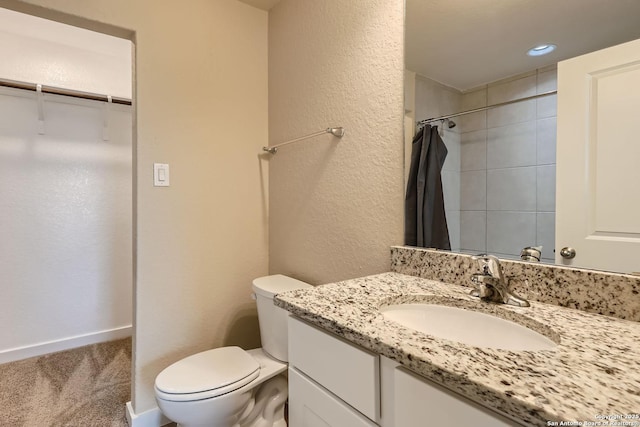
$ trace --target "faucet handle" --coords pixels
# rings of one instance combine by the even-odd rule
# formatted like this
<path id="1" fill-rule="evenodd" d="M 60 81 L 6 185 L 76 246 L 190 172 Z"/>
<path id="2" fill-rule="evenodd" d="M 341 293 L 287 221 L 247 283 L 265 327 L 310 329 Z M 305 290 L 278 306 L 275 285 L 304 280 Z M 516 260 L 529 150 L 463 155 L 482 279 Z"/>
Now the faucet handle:
<path id="1" fill-rule="evenodd" d="M 488 257 L 487 259 L 488 254 L 484 253 L 479 253 L 481 254 L 474 255 L 472 256 L 472 260 L 477 262 L 477 263 L 482 271 L 482 273 L 486 275 L 490 275 L 491 274 L 489 270 L 488 261 Z"/>
<path id="2" fill-rule="evenodd" d="M 487 254 L 479 254 L 471 258 L 479 263 L 482 273 L 472 274 L 471 281 L 476 285 L 476 289 L 472 290 L 470 294 L 475 297 L 479 297 L 484 300 L 489 300 L 522 307 L 528 307 L 529 303 L 525 300 L 511 293 L 508 288 L 508 285 L 503 275 L 499 260 L 496 256 Z"/>
<path id="3" fill-rule="evenodd" d="M 489 254 L 485 253 L 479 253 L 481 254 L 473 255 L 471 259 L 476 261 L 483 262 L 487 262 L 492 261 L 498 263 L 499 259 L 494 255 Z"/>
<path id="4" fill-rule="evenodd" d="M 480 267 L 484 274 L 491 275 L 498 275 L 500 267 L 499 264 L 499 260 L 496 256 L 484 253 L 472 256 L 472 260 L 477 261 Z"/>

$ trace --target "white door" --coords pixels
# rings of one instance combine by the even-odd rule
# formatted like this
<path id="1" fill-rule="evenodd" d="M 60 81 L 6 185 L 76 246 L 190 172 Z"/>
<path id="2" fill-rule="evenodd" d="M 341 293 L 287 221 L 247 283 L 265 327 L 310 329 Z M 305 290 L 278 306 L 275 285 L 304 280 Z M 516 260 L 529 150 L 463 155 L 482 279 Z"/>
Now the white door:
<path id="1" fill-rule="evenodd" d="M 556 219 L 556 262 L 560 264 L 628 273 L 640 271 L 640 39 L 561 62 L 558 67 L 557 164 Z M 575 257 L 571 259 L 561 257 L 561 249 L 566 247 L 575 248 Z"/>

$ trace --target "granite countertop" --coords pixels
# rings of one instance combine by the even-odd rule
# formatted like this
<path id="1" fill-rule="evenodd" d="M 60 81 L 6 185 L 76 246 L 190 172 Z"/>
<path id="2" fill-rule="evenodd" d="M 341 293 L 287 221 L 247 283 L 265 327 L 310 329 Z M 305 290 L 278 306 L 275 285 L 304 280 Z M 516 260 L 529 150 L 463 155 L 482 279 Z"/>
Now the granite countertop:
<path id="1" fill-rule="evenodd" d="M 607 417 L 640 414 L 640 323 L 532 301 L 530 307 L 524 308 L 486 303 L 468 295 L 469 288 L 396 273 L 385 273 L 307 289 L 291 291 L 276 296 L 275 304 L 305 320 L 367 349 L 392 359 L 415 372 L 471 399 L 530 425 L 548 426 L 553 421 L 592 422 L 607 421 Z M 559 344 L 554 350 L 529 351 L 512 351 L 473 347 L 423 334 L 385 319 L 378 311 L 381 306 L 409 302 L 432 302 L 481 311 L 522 324 L 541 333 Z M 632 423 L 627 425 L 640 425 L 640 419 L 616 419 Z"/>

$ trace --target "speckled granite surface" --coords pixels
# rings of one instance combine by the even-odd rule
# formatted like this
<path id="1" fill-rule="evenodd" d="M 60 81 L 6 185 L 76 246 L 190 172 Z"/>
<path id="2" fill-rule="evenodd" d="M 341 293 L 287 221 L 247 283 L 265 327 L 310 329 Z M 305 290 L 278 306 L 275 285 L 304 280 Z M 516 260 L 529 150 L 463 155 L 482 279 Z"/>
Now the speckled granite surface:
<path id="1" fill-rule="evenodd" d="M 615 273 L 509 260 L 501 260 L 502 269 L 512 291 L 527 299 L 635 321 L 640 321 L 640 277 Z M 391 271 L 464 286 L 471 286 L 470 275 L 478 270 L 470 255 L 459 254 L 443 251 L 406 247 L 391 247 Z"/>
<path id="2" fill-rule="evenodd" d="M 484 303 L 468 295 L 469 288 L 396 273 L 385 273 L 304 290 L 291 291 L 276 296 L 276 304 L 305 320 L 363 347 L 395 360 L 402 365 L 469 398 L 530 425 L 547 426 L 549 421 L 598 421 L 595 416 L 640 413 L 640 323 L 534 302 L 529 309 Z M 435 300 L 457 307 L 483 311 L 527 325 L 560 344 L 553 350 L 518 352 L 472 347 L 420 333 L 385 319 L 379 312 L 380 306 L 401 302 L 427 302 Z"/>

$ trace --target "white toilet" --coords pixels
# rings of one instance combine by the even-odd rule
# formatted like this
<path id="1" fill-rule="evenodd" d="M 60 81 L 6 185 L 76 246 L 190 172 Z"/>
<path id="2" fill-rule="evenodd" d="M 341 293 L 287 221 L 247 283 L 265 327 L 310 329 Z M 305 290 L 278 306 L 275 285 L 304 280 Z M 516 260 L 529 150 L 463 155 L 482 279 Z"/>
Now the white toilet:
<path id="1" fill-rule="evenodd" d="M 287 368 L 287 311 L 273 305 L 273 296 L 284 291 L 311 287 L 311 285 L 283 275 L 272 275 L 253 280 L 253 289 L 256 295 L 262 347 L 246 351 L 238 347 L 224 347 L 206 351 L 187 357 L 167 367 L 156 377 L 155 390 L 157 403 L 164 415 L 183 427 L 285 427 L 284 406 L 288 396 L 287 383 L 284 373 Z"/>

